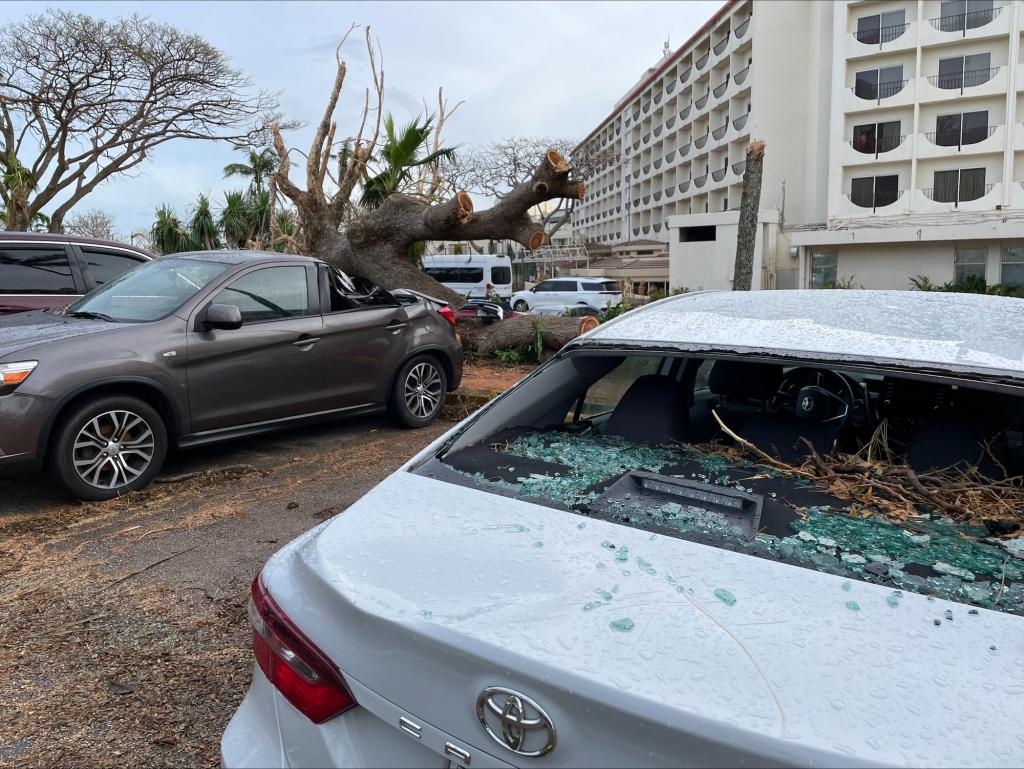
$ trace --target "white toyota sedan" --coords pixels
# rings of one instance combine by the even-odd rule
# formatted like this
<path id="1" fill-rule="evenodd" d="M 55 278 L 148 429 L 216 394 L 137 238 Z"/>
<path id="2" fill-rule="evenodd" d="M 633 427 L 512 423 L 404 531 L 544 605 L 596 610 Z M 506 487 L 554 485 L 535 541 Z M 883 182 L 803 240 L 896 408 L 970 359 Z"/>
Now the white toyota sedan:
<path id="1" fill-rule="evenodd" d="M 687 294 L 631 311 L 579 338 L 521 382 L 446 434 L 343 513 L 297 539 L 272 557 L 253 584 L 250 611 L 256 665 L 251 688 L 222 738 L 222 760 L 227 767 L 358 766 L 422 767 L 767 765 L 1018 766 L 1024 763 L 1024 441 L 1024 303 L 1017 299 L 925 292 L 769 291 Z"/>

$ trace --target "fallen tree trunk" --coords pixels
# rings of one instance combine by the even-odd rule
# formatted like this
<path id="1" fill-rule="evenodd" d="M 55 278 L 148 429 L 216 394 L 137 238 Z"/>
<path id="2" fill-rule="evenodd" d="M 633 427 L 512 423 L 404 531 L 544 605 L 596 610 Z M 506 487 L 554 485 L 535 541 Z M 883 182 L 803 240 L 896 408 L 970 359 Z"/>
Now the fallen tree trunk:
<path id="1" fill-rule="evenodd" d="M 487 325 L 475 320 L 460 321 L 457 328 L 465 348 L 483 356 L 493 355 L 496 350 L 534 348 L 538 326 L 540 330 L 544 347 L 553 350 L 559 349 L 594 325 L 592 318 L 550 316 L 520 316 Z"/>

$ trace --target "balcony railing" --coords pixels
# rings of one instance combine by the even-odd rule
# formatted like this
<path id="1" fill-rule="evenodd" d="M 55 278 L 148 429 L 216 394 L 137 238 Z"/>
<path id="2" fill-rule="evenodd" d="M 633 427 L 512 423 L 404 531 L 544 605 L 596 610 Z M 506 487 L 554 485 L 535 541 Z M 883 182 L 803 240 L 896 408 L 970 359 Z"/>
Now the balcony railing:
<path id="1" fill-rule="evenodd" d="M 981 142 L 993 135 L 998 126 L 983 126 L 975 128 L 969 128 L 954 130 L 931 132 L 925 134 L 928 141 L 935 145 L 955 148 L 959 151 L 963 146 L 967 146 Z"/>
<path id="2" fill-rule="evenodd" d="M 661 159 L 657 159 L 653 161 L 653 166 L 655 170 L 659 170 L 661 166 L 663 161 Z"/>
<path id="3" fill-rule="evenodd" d="M 690 184 L 690 180 L 686 180 L 683 182 L 678 184 L 677 187 L 680 193 L 684 194 L 688 191 Z"/>
<path id="4" fill-rule="evenodd" d="M 713 50 L 716 55 L 721 54 L 725 49 L 728 44 L 729 40 L 729 31 L 726 31 L 725 37 L 713 46 Z"/>
<path id="5" fill-rule="evenodd" d="M 633 121 L 639 118 L 640 114 L 640 108 L 635 108 L 631 115 Z"/>
<path id="6" fill-rule="evenodd" d="M 654 202 L 658 202 L 661 200 L 662 196 L 662 192 L 661 191 L 657 191 L 653 193 L 653 198 Z"/>
<path id="7" fill-rule="evenodd" d="M 641 142 L 643 145 L 647 145 L 649 142 L 651 138 L 651 132 L 646 133 L 648 134 L 643 135 Z"/>
<path id="8" fill-rule="evenodd" d="M 651 168 L 651 164 L 649 163 L 644 165 L 643 164 L 642 171 L 644 175 L 650 174 L 649 173 Z"/>
<path id="9" fill-rule="evenodd" d="M 693 143 L 697 149 L 703 148 L 707 142 L 709 137 L 708 132 L 702 136 L 695 139 Z"/>
<path id="10" fill-rule="evenodd" d="M 711 173 L 712 178 L 715 182 L 719 182 L 723 180 L 728 169 L 728 166 L 724 166 L 724 167 L 715 171 Z"/>
<path id="11" fill-rule="evenodd" d="M 940 31 L 947 32 L 958 32 L 965 36 L 968 30 L 984 26 L 992 22 L 1002 10 L 1001 5 L 993 8 L 939 17 L 930 19 L 932 26 Z"/>
<path id="12" fill-rule="evenodd" d="M 665 87 L 665 92 L 670 95 L 673 93 L 677 85 L 676 81 L 674 79 L 668 83 Z"/>
<path id="13" fill-rule="evenodd" d="M 642 104 L 641 110 L 644 114 L 648 114 L 650 112 L 651 106 L 651 102 L 648 102 L 643 105 Z"/>
<path id="14" fill-rule="evenodd" d="M 672 151 L 667 153 L 665 157 L 665 161 L 668 163 L 672 163 L 675 157 L 676 153 L 675 151 Z"/>
<path id="15" fill-rule="evenodd" d="M 680 109 L 679 116 L 680 120 L 686 120 L 689 115 L 692 108 L 692 102 L 686 105 L 681 111 Z"/>
<path id="16" fill-rule="evenodd" d="M 712 130 L 712 136 L 717 140 L 722 138 L 725 134 L 729 127 L 729 121 L 727 116 L 726 121 L 723 125 L 716 128 Z"/>
<path id="17" fill-rule="evenodd" d="M 869 193 L 865 194 L 857 194 L 851 193 L 847 195 L 851 203 L 862 208 L 869 208 L 873 210 L 882 207 L 890 205 L 897 201 L 903 193 L 902 189 L 892 191 L 875 191 L 874 194 Z"/>
<path id="18" fill-rule="evenodd" d="M 745 113 L 733 121 L 733 125 L 734 129 L 739 130 L 743 129 L 749 117 L 749 113 Z"/>
<path id="19" fill-rule="evenodd" d="M 680 74 L 679 79 L 680 84 L 684 84 L 688 80 L 692 70 L 692 67 L 688 67 Z"/>
<path id="20" fill-rule="evenodd" d="M 657 223 L 653 224 L 653 231 L 656 233 L 660 232 L 662 228 L 662 224 L 660 223 Z"/>
<path id="21" fill-rule="evenodd" d="M 632 231 L 634 236 L 638 236 L 640 233 L 640 228 L 633 228 Z"/>
<path id="22" fill-rule="evenodd" d="M 876 84 L 870 84 L 856 85 L 851 88 L 852 92 L 861 99 L 879 102 L 895 95 L 902 91 L 907 85 L 908 80 L 898 80 L 896 81 L 888 81 Z"/>
<path id="23" fill-rule="evenodd" d="M 675 194 L 676 190 L 674 186 L 670 186 L 664 190 L 664 194 L 666 198 L 673 197 Z"/>
<path id="24" fill-rule="evenodd" d="M 702 70 L 707 63 L 710 55 L 710 51 L 709 51 L 696 60 L 694 64 L 698 70 Z"/>
<path id="25" fill-rule="evenodd" d="M 677 119 L 675 115 L 665 121 L 665 128 L 671 130 L 674 126 Z"/>
<path id="26" fill-rule="evenodd" d="M 751 19 L 749 16 L 748 18 L 734 28 L 734 34 L 737 39 L 742 39 L 746 33 L 750 23 Z"/>
<path id="27" fill-rule="evenodd" d="M 881 46 L 900 37 L 908 30 L 909 23 L 901 23 L 903 24 L 892 25 L 884 27 L 860 30 L 851 33 L 858 42 L 869 45 L 877 45 Z"/>
<path id="28" fill-rule="evenodd" d="M 984 84 L 992 79 L 1001 68 L 995 67 L 987 69 L 970 70 L 942 75 L 933 75 L 928 77 L 929 83 L 941 89 L 948 90 L 960 90 Z"/>
<path id="29" fill-rule="evenodd" d="M 704 186 L 707 180 L 708 176 L 705 172 L 702 176 L 696 177 L 693 180 L 694 185 L 699 188 Z"/>
<path id="30" fill-rule="evenodd" d="M 651 230 L 651 228 L 648 224 L 648 226 L 644 226 L 641 228 L 644 235 L 649 234 Z"/>
<path id="31" fill-rule="evenodd" d="M 732 164 L 731 168 L 736 175 L 743 175 L 746 169 L 746 160 Z"/>
<path id="32" fill-rule="evenodd" d="M 663 93 L 659 93 L 653 97 L 653 101 L 654 105 L 656 105 L 660 104 L 663 97 Z"/>
<path id="33" fill-rule="evenodd" d="M 689 153 L 691 146 L 691 142 L 687 142 L 686 144 L 679 148 L 679 156 L 681 160 L 684 157 Z"/>
<path id="34" fill-rule="evenodd" d="M 710 91 L 709 91 L 694 101 L 694 105 L 698 110 L 703 108 L 707 103 L 710 96 Z"/>
<path id="35" fill-rule="evenodd" d="M 633 170 L 631 175 L 634 180 L 638 179 L 640 175 L 640 169 L 638 168 L 634 170 Z"/>
<path id="36" fill-rule="evenodd" d="M 936 202 L 951 203 L 957 206 L 962 202 L 967 202 L 979 199 L 988 194 L 994 188 L 993 183 L 983 185 L 966 185 L 967 189 L 962 189 L 958 186 L 953 186 L 942 188 L 926 188 L 921 190 L 925 197 Z"/>
<path id="37" fill-rule="evenodd" d="M 635 150 L 639 149 L 641 142 L 642 141 L 638 140 L 632 143 L 632 149 Z"/>
<path id="38" fill-rule="evenodd" d="M 638 199 L 634 199 L 632 202 L 633 208 L 635 208 L 639 207 L 640 203 L 641 202 L 639 198 Z"/>
<path id="39" fill-rule="evenodd" d="M 662 132 L 663 128 L 664 127 L 659 125 L 653 129 L 653 136 L 656 138 L 660 136 Z"/>
<path id="40" fill-rule="evenodd" d="M 750 69 L 750 65 L 749 65 L 738 72 L 733 79 L 736 85 L 742 85 L 746 78 L 748 74 Z"/>
<path id="41" fill-rule="evenodd" d="M 849 143 L 854 150 L 862 154 L 871 155 L 877 158 L 881 154 L 888 152 L 900 146 L 905 140 L 907 136 L 906 134 L 892 136 L 886 135 L 877 137 L 873 143 L 866 141 L 851 140 Z"/>
<path id="42" fill-rule="evenodd" d="M 726 79 L 721 83 L 716 86 L 712 89 L 712 92 L 716 98 L 721 97 L 724 93 L 728 87 L 730 80 L 729 75 L 726 75 Z"/>

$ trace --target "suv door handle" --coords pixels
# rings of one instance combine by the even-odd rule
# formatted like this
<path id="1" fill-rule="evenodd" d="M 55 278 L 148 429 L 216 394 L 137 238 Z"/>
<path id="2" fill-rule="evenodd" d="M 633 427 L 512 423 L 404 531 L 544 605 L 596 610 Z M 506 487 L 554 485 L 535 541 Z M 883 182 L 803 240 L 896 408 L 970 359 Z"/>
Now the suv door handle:
<path id="1" fill-rule="evenodd" d="M 319 337 L 303 336 L 291 344 L 294 346 L 302 348 L 308 348 L 320 341 Z"/>
<path id="2" fill-rule="evenodd" d="M 407 326 L 408 324 L 407 322 L 396 320 L 392 320 L 386 327 L 387 330 L 392 331 L 397 331 Z"/>

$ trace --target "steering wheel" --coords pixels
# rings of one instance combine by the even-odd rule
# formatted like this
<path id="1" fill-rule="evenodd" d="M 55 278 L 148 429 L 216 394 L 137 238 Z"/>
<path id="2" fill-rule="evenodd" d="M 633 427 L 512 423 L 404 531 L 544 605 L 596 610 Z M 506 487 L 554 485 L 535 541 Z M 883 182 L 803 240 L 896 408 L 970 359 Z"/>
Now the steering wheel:
<path id="1" fill-rule="evenodd" d="M 789 370 L 785 373 L 777 391 L 768 404 L 772 412 L 789 412 L 799 418 L 834 425 L 837 431 L 841 430 L 851 415 L 857 401 L 853 387 L 846 377 L 832 370 L 800 367 Z"/>

